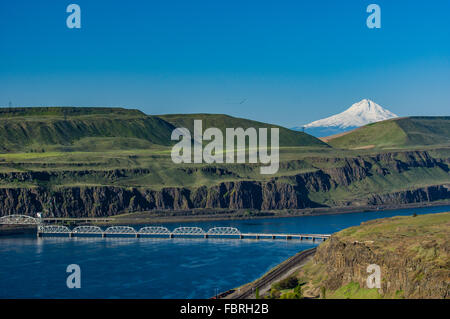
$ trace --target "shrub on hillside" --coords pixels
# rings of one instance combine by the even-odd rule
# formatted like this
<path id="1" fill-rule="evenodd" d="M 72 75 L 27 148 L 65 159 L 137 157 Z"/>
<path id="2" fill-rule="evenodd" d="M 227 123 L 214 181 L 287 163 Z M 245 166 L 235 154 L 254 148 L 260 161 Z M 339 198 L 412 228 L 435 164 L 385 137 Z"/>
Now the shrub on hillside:
<path id="1" fill-rule="evenodd" d="M 288 277 L 274 284 L 273 287 L 274 288 L 278 290 L 292 289 L 298 286 L 298 279 L 292 276 L 290 277 Z"/>

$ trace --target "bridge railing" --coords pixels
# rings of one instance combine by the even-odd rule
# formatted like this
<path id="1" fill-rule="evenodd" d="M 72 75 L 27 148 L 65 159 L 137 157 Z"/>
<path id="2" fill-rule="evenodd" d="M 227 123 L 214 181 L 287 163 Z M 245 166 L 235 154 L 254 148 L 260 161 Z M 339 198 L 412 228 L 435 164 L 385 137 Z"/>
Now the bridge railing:
<path id="1" fill-rule="evenodd" d="M 241 235 L 241 233 L 237 228 L 231 227 L 216 227 L 209 229 L 207 232 L 208 235 Z"/>
<path id="2" fill-rule="evenodd" d="M 139 229 L 138 233 L 141 234 L 149 234 L 147 235 L 156 234 L 170 234 L 171 232 L 168 228 L 159 226 L 147 226 Z"/>
<path id="3" fill-rule="evenodd" d="M 38 230 L 40 233 L 63 234 L 68 234 L 72 232 L 68 227 L 59 225 L 40 225 L 38 226 Z"/>
<path id="4" fill-rule="evenodd" d="M 104 232 L 106 234 L 135 234 L 137 233 L 135 229 L 133 227 L 125 226 L 110 226 L 112 227 L 108 227 Z"/>
<path id="5" fill-rule="evenodd" d="M 74 233 L 85 234 L 89 234 L 96 233 L 94 234 L 103 233 L 103 231 L 100 227 L 96 226 L 76 226 L 72 231 Z"/>
<path id="6" fill-rule="evenodd" d="M 0 217 L 0 224 L 15 225 L 29 225 L 38 224 L 38 219 L 25 215 L 6 215 L 8 216 L 4 216 Z"/>
<path id="7" fill-rule="evenodd" d="M 172 232 L 172 234 L 177 235 L 204 235 L 205 233 L 205 232 L 202 228 L 196 227 L 177 227 L 179 228 L 175 228 Z"/>

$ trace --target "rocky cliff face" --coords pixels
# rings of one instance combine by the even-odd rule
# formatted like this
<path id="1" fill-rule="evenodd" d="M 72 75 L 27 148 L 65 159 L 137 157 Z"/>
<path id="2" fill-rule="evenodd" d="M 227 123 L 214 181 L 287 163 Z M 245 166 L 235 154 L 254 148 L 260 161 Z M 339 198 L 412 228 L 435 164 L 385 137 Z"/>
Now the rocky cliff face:
<path id="1" fill-rule="evenodd" d="M 321 247 L 317 252 L 315 258 L 316 262 L 325 264 L 328 277 L 323 283 L 324 287 L 329 291 L 333 291 L 352 282 L 357 282 L 360 287 L 366 287 L 366 281 L 369 274 L 367 271 L 367 266 L 373 264 L 379 265 L 381 270 L 381 287 L 379 291 L 382 296 L 386 294 L 391 297 L 395 297 L 396 293 L 406 298 L 449 298 L 449 283 L 445 281 L 445 274 L 440 272 L 439 269 L 430 270 L 430 265 L 425 263 L 420 259 L 407 258 L 406 256 L 389 252 L 378 252 L 371 247 L 370 244 L 364 243 L 343 241 L 336 238 L 332 238 L 328 245 Z"/>
<path id="2" fill-rule="evenodd" d="M 309 194 L 320 192 L 325 193 L 339 186 L 348 186 L 374 175 L 386 176 L 394 172 L 401 172 L 416 167 L 435 168 L 448 174 L 448 164 L 441 160 L 434 159 L 425 152 L 405 152 L 403 153 L 388 153 L 370 157 L 340 158 L 316 158 L 308 159 L 317 167 L 313 171 L 265 181 L 247 181 L 239 180 L 220 183 L 214 186 L 193 188 L 183 187 L 169 187 L 158 190 L 143 187 L 139 188 L 112 186 L 88 186 L 78 187 L 50 186 L 56 182 L 69 177 L 73 180 L 89 177 L 95 179 L 100 178 L 107 183 L 115 183 L 126 176 L 152 173 L 147 169 L 120 169 L 104 171 L 94 170 L 40 172 L 36 171 L 0 173 L 0 181 L 6 183 L 20 182 L 37 183 L 37 187 L 0 187 L 0 215 L 17 214 L 32 214 L 44 210 L 53 216 L 109 216 L 125 211 L 172 210 L 203 208 L 245 209 L 268 210 L 298 209 L 323 206 L 323 204 L 312 201 Z M 450 199 L 450 184 L 435 185 L 391 192 L 365 195 L 349 202 L 341 202 L 341 205 L 372 205 L 416 203 Z M 240 178 L 232 173 L 219 169 L 208 168 L 211 174 L 226 175 L 230 178 Z M 286 167 L 304 165 L 301 163 L 282 163 Z"/>
<path id="3" fill-rule="evenodd" d="M 432 186 L 410 190 L 403 191 L 390 193 L 386 194 L 373 194 L 368 197 L 366 203 L 370 205 L 401 204 L 424 202 L 431 202 L 444 199 L 448 199 L 450 195 L 450 185 L 438 185 L 436 186 Z"/>
<path id="4" fill-rule="evenodd" d="M 319 246 L 313 260 L 313 265 L 311 269 L 320 269 L 322 279 L 319 285 L 331 292 L 351 283 L 358 283 L 360 287 L 367 287 L 366 281 L 368 276 L 367 266 L 373 264 L 380 266 L 381 274 L 381 287 L 377 292 L 382 296 L 389 298 L 403 297 L 408 298 L 450 298 L 449 261 L 450 250 L 448 228 L 450 220 L 450 213 L 444 213 L 409 217 L 396 218 L 371 221 L 332 236 L 329 240 Z M 315 273 L 309 269 L 310 274 Z"/>
<path id="5" fill-rule="evenodd" d="M 305 193 L 292 185 L 273 182 L 264 183 L 256 182 L 228 182 L 209 188 L 203 187 L 193 190 L 182 188 L 166 188 L 160 191 L 144 189 L 101 186 L 95 187 L 68 187 L 49 191 L 44 188 L 0 188 L 0 215 L 19 214 L 32 215 L 40 211 L 48 211 L 51 216 L 64 217 L 110 216 L 125 211 L 172 210 L 181 210 L 199 208 L 255 209 L 262 210 L 298 209 L 320 206 L 309 200 Z M 366 204 L 399 204 L 438 200 L 450 198 L 450 185 L 439 185 L 383 195 L 374 195 L 366 199 Z"/>
<path id="6" fill-rule="evenodd" d="M 24 214 L 29 215 L 42 210 L 48 211 L 52 216 L 64 217 L 75 216 L 79 217 L 96 216 L 109 216 L 124 211 L 143 211 L 155 209 L 162 210 L 175 210 L 199 208 L 257 209 L 268 210 L 277 209 L 310 207 L 315 205 L 292 185 L 272 182 L 266 183 L 241 181 L 222 183 L 211 188 L 203 187 L 192 190 L 185 188 L 166 188 L 159 191 L 144 189 L 101 186 L 97 187 L 67 187 L 49 191 L 45 188 L 38 187 L 34 188 L 0 188 L 1 215 L 18 214 Z"/>

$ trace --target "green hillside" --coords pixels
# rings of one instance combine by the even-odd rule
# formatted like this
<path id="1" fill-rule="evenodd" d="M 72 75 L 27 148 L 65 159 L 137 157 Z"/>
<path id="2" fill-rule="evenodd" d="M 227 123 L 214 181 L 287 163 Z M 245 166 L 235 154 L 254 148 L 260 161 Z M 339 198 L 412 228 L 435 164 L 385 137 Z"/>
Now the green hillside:
<path id="1" fill-rule="evenodd" d="M 193 133 L 193 119 L 203 119 L 203 128 L 216 127 L 225 130 L 226 127 L 241 127 L 245 128 L 276 127 L 280 128 L 280 146 L 328 147 L 328 145 L 305 133 L 292 131 L 282 127 L 259 122 L 222 115 L 215 115 L 201 114 L 149 116 L 138 110 L 130 110 L 121 108 L 47 107 L 23 107 L 19 108 L 0 108 L 0 152 L 4 152 L 81 151 L 98 151 L 140 149 L 148 149 L 156 145 L 167 146 L 172 144 L 171 133 L 175 127 L 188 127 Z"/>
<path id="2" fill-rule="evenodd" d="M 333 148 L 306 134 L 279 127 L 280 135 L 279 169 L 273 174 L 260 174 L 264 163 L 174 163 L 171 157 L 171 135 L 175 127 L 188 127 L 193 134 L 193 119 L 202 119 L 204 130 L 208 127 L 227 128 L 269 127 L 273 125 L 222 115 L 209 114 L 148 116 L 136 110 L 104 108 L 21 108 L 17 109 L 0 109 L 0 203 L 0 216 L 12 213 L 28 213 L 47 209 L 58 216 L 98 216 L 158 210 L 203 209 L 229 209 L 237 212 L 246 209 L 297 214 L 297 210 L 331 207 L 377 207 L 449 200 L 449 164 L 450 145 L 424 148 L 414 147 L 391 151 L 372 149 L 349 150 Z M 387 126 L 387 129 L 373 131 L 375 138 L 382 139 L 382 133 L 388 133 L 384 138 L 401 143 L 404 132 L 396 120 L 367 127 Z M 438 125 L 433 121 L 432 128 L 439 132 Z M 410 134 L 416 139 L 424 134 Z M 391 139 L 395 132 L 398 139 Z"/>
<path id="3" fill-rule="evenodd" d="M 395 148 L 435 145 L 446 145 L 450 144 L 450 117 L 406 117 L 369 124 L 346 134 L 329 139 L 328 142 L 333 147 L 346 149 Z"/>
<path id="4" fill-rule="evenodd" d="M 168 115 L 160 115 L 159 117 L 163 119 L 177 127 L 186 127 L 193 133 L 194 120 L 203 120 L 203 129 L 210 127 L 215 127 L 221 129 L 224 133 L 226 128 L 236 128 L 241 127 L 245 129 L 250 127 L 259 128 L 279 128 L 280 146 L 295 146 L 318 147 L 329 147 L 327 144 L 308 134 L 291 130 L 283 127 L 241 118 L 238 118 L 221 114 L 172 114 Z"/>
<path id="5" fill-rule="evenodd" d="M 128 110 L 120 108 L 86 108 L 64 107 L 37 107 L 33 108 L 10 108 L 0 109 L 0 151 L 4 152 L 19 151 L 37 151 L 60 150 L 64 151 L 83 150 L 88 151 L 92 149 L 96 150 L 109 148 L 120 149 L 148 148 L 151 144 L 169 145 L 171 132 L 174 129 L 172 125 L 155 116 L 148 116 L 137 110 Z"/>

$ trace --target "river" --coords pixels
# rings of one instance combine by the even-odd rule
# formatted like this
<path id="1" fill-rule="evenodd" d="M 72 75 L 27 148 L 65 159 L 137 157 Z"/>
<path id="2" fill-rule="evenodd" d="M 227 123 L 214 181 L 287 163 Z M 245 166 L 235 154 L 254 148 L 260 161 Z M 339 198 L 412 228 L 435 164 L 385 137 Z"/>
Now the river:
<path id="1" fill-rule="evenodd" d="M 0 298 L 209 298 L 219 291 L 224 291 L 254 280 L 279 263 L 298 252 L 318 245 L 312 241 L 284 240 L 192 239 L 175 238 L 171 239 L 137 238 L 40 238 L 24 236 L 0 237 Z M 238 228 L 241 232 L 258 233 L 332 233 L 371 219 L 401 215 L 423 214 L 450 211 L 450 206 L 431 207 L 383 211 L 283 218 L 164 224 L 170 229 L 180 226 L 198 226 L 206 230 L 215 226 L 229 226 Z M 69 264 L 78 264 L 81 270 L 81 288 L 68 289 L 66 283 L 67 276 L 66 269 Z"/>

